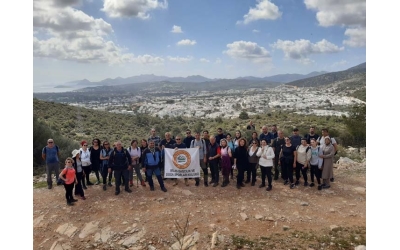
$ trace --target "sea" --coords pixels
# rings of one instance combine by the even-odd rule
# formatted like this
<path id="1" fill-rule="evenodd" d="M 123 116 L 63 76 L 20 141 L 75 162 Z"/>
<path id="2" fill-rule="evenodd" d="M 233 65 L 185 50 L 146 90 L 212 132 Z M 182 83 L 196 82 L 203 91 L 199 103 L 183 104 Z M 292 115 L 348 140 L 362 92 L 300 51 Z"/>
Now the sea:
<path id="1" fill-rule="evenodd" d="M 33 93 L 56 93 L 67 92 L 75 90 L 82 88 L 82 86 L 77 87 L 59 88 L 55 88 L 52 86 L 35 86 L 34 84 L 33 89 Z"/>

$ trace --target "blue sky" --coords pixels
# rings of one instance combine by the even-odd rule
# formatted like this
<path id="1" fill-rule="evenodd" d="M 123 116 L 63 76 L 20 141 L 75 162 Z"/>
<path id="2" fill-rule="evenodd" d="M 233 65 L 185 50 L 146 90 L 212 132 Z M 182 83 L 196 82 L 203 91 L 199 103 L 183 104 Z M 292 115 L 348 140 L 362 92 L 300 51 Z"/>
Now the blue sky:
<path id="1" fill-rule="evenodd" d="M 366 31 L 366 1 L 350 0 L 346 1 L 322 0 L 200 0 L 183 0 L 167 1 L 145 0 L 33 0 L 33 85 L 56 84 L 85 78 L 92 81 L 98 81 L 106 78 L 125 77 L 143 74 L 174 76 L 202 75 L 211 78 L 233 78 L 241 76 L 257 76 L 261 77 L 286 73 L 298 73 L 305 74 L 315 71 L 336 71 L 345 69 L 366 61 L 365 35 Z"/>

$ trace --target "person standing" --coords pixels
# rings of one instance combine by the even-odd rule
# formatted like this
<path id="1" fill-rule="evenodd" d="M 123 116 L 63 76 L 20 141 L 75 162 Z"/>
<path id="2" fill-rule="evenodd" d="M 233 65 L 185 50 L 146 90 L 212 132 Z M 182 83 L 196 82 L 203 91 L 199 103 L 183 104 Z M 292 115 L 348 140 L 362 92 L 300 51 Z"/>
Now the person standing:
<path id="1" fill-rule="evenodd" d="M 164 185 L 163 179 L 161 176 L 160 166 L 161 158 L 161 152 L 159 148 L 155 146 L 155 142 L 153 141 L 149 141 L 149 145 L 147 149 L 145 149 L 142 155 L 143 157 L 142 167 L 144 172 L 145 172 L 149 183 L 150 189 L 152 191 L 154 191 L 154 185 L 152 177 L 153 173 L 155 174 L 157 178 L 162 191 L 167 192 L 167 190 Z"/>
<path id="2" fill-rule="evenodd" d="M 309 133 L 304 136 L 306 138 L 307 142 L 307 143 L 309 146 L 311 142 L 309 141 L 312 139 L 313 139 L 317 140 L 319 137 L 319 135 L 315 133 L 315 128 L 314 126 L 310 126 Z"/>
<path id="3" fill-rule="evenodd" d="M 322 148 L 323 153 L 318 157 L 323 158 L 322 177 L 323 181 L 322 188 L 330 188 L 330 179 L 333 178 L 333 160 L 335 153 L 335 149 L 329 137 L 325 137 L 325 145 L 323 149 Z"/>
<path id="4" fill-rule="evenodd" d="M 155 147 L 159 148 L 160 149 L 161 149 L 160 145 L 161 139 L 160 137 L 156 135 L 156 131 L 155 128 L 152 128 L 150 132 L 151 134 L 149 138 L 148 137 L 148 142 L 151 141 L 153 141 L 155 143 Z"/>
<path id="5" fill-rule="evenodd" d="M 237 169 L 238 171 L 237 179 L 237 183 L 236 187 L 239 189 L 245 186 L 243 183 L 245 169 L 248 167 L 248 153 L 247 149 L 246 140 L 242 137 L 239 141 L 239 145 L 236 149 L 234 153 L 234 163 L 233 167 Z"/>
<path id="6" fill-rule="evenodd" d="M 276 139 L 278 137 L 277 130 L 277 125 L 275 124 L 271 126 L 271 130 L 270 134 L 271 138 L 271 143 L 272 143 L 272 140 Z M 272 145 L 270 144 L 268 144 L 268 145 Z"/>
<path id="7" fill-rule="evenodd" d="M 229 183 L 229 176 L 231 172 L 232 167 L 231 162 L 232 152 L 228 144 L 226 139 L 221 139 L 220 143 L 221 143 L 220 149 L 221 157 L 221 164 L 223 180 L 221 187 L 224 187 L 228 185 Z"/>
<path id="8" fill-rule="evenodd" d="M 215 135 L 215 139 L 217 144 L 220 145 L 220 140 L 226 138 L 226 136 L 223 132 L 222 128 L 218 128 L 217 131 L 217 135 Z"/>
<path id="9" fill-rule="evenodd" d="M 292 190 L 295 186 L 293 179 L 293 171 L 296 167 L 297 155 L 296 148 L 295 146 L 291 144 L 291 141 L 289 137 L 285 137 L 285 145 L 283 145 L 280 154 L 280 158 L 282 169 L 282 173 L 284 180 L 284 185 L 286 185 L 290 182 L 290 187 Z"/>
<path id="10" fill-rule="evenodd" d="M 235 149 L 237 146 L 236 146 L 234 141 L 233 141 L 230 133 L 227 133 L 225 138 L 227 142 L 228 147 L 229 147 L 232 154 L 232 156 L 230 158 L 231 165 L 232 166 L 234 162 L 233 158 L 233 154 Z M 230 174 L 232 180 L 233 178 L 233 168 L 231 167 L 230 169 Z"/>
<path id="11" fill-rule="evenodd" d="M 165 135 L 165 139 L 162 140 L 159 147 L 161 151 L 161 163 L 160 165 L 161 175 L 164 181 L 166 178 L 164 177 L 165 165 L 165 148 L 169 148 L 173 149 L 174 148 L 173 145 L 177 142 L 173 139 L 171 139 L 171 134 L 170 132 L 166 132 Z"/>
<path id="12" fill-rule="evenodd" d="M 83 188 L 86 189 L 87 189 L 86 184 L 89 185 L 93 185 L 94 184 L 90 182 L 89 178 L 91 171 L 91 163 L 90 158 L 91 160 L 90 151 L 88 148 L 88 146 L 87 141 L 83 140 L 81 143 L 80 154 L 80 159 L 82 163 L 82 167 L 84 172 L 85 172 L 86 183 L 85 185 L 85 179 L 82 180 Z"/>
<path id="13" fill-rule="evenodd" d="M 269 131 L 268 133 L 268 128 L 265 124 L 262 128 L 262 132 L 259 137 L 259 141 L 263 140 L 264 138 L 269 146 L 270 145 L 272 137 L 272 136 Z"/>
<path id="14" fill-rule="evenodd" d="M 101 167 L 101 163 L 100 154 L 101 149 L 102 149 L 100 140 L 96 138 L 92 141 L 92 145 L 89 149 L 90 153 L 90 158 L 92 171 L 94 172 L 97 179 L 97 180 L 95 183 L 95 185 L 99 185 L 100 183 L 99 171 Z"/>
<path id="15" fill-rule="evenodd" d="M 108 186 L 112 186 L 111 182 L 112 178 L 112 172 L 110 173 L 108 173 L 108 168 L 110 156 L 113 150 L 113 149 L 110 148 L 110 144 L 108 141 L 104 141 L 103 143 L 103 147 L 100 152 L 100 159 L 102 160 L 101 171 L 102 178 L 103 184 L 103 190 L 106 191 L 107 187 L 106 188 L 107 180 L 107 174 L 108 176 Z"/>
<path id="16" fill-rule="evenodd" d="M 77 182 L 74 166 L 73 168 L 73 159 L 70 157 L 68 157 L 65 162 L 65 167 L 61 172 L 59 175 L 59 179 L 60 177 L 64 182 L 64 187 L 66 192 L 65 196 L 67 201 L 67 205 L 72 206 L 74 201 L 75 202 L 79 200 L 74 199 L 73 196 L 73 190 L 74 186 Z M 66 176 L 64 178 L 63 174 L 64 175 Z"/>
<path id="17" fill-rule="evenodd" d="M 219 145 L 216 141 L 216 137 L 212 136 L 210 138 L 210 144 L 208 150 L 208 159 L 210 167 L 212 178 L 210 184 L 213 184 L 213 188 L 214 187 L 218 186 L 219 182 L 219 177 L 218 162 L 221 155 L 221 151 Z"/>
<path id="18" fill-rule="evenodd" d="M 109 173 L 113 172 L 114 170 L 115 182 L 116 188 L 115 195 L 119 195 L 120 191 L 121 181 L 121 176 L 124 180 L 124 184 L 126 192 L 131 193 L 132 191 L 129 187 L 128 178 L 129 180 L 129 170 L 131 170 L 132 166 L 132 160 L 127 150 L 122 147 L 122 143 L 118 140 L 116 143 L 116 148 L 115 148 L 110 156 L 108 168 Z"/>
<path id="19" fill-rule="evenodd" d="M 278 136 L 277 138 L 273 140 L 272 146 L 274 151 L 275 156 L 274 161 L 274 180 L 278 180 L 279 176 L 279 172 L 280 162 L 279 155 L 282 147 L 285 143 L 285 141 L 283 131 L 280 130 L 277 132 Z M 283 179 L 282 170 L 281 172 L 281 176 Z"/>
<path id="20" fill-rule="evenodd" d="M 60 152 L 58 146 L 54 144 L 54 140 L 50 138 L 50 139 L 47 140 L 47 144 L 42 150 L 42 159 L 45 160 L 46 164 L 46 168 L 47 182 L 48 189 L 52 189 L 52 179 L 51 177 L 53 170 L 58 183 L 59 175 L 59 168 L 60 170 L 59 162 Z"/>
<path id="21" fill-rule="evenodd" d="M 187 129 L 186 132 L 186 136 L 183 141 L 183 142 L 186 146 L 186 148 L 190 148 L 190 146 L 191 142 L 195 139 L 191 134 L 191 130 Z"/>
<path id="22" fill-rule="evenodd" d="M 312 139 L 310 139 L 311 146 L 310 147 L 311 154 L 310 165 L 310 172 L 311 182 L 310 187 L 311 187 L 315 186 L 314 181 L 314 175 L 315 175 L 318 185 L 318 190 L 322 189 L 321 183 L 322 169 L 321 171 L 323 161 L 324 160 L 318 156 L 322 154 L 322 151 L 313 137 Z"/>
<path id="23" fill-rule="evenodd" d="M 255 140 L 258 140 L 258 135 L 256 131 L 253 131 L 252 134 L 252 136 L 249 140 L 249 146 L 253 144 L 251 143 Z"/>
<path id="24" fill-rule="evenodd" d="M 248 130 L 255 130 L 255 126 L 251 120 L 250 119 L 249 123 L 246 128 Z"/>
<path id="25" fill-rule="evenodd" d="M 300 173 L 301 172 L 304 179 L 304 186 L 308 186 L 308 180 L 307 175 L 308 165 L 311 158 L 311 154 L 310 147 L 308 146 L 306 138 L 302 138 L 301 141 L 301 145 L 297 146 L 296 151 L 297 151 L 296 172 L 296 180 L 295 185 L 299 185 Z"/>
<path id="26" fill-rule="evenodd" d="M 199 164 L 203 172 L 204 178 L 204 186 L 208 187 L 208 169 L 206 164 L 207 162 L 207 155 L 206 142 L 202 139 L 200 137 L 200 132 L 195 132 L 195 138 L 191 143 L 190 148 L 198 148 L 199 150 Z M 196 184 L 194 185 L 199 186 L 200 178 L 195 178 Z"/>
<path id="27" fill-rule="evenodd" d="M 293 131 L 293 133 L 291 137 L 290 136 L 291 142 L 291 144 L 295 146 L 296 147 L 300 145 L 301 145 L 301 136 L 299 134 L 299 130 L 296 128 L 294 128 Z"/>
<path id="28" fill-rule="evenodd" d="M 129 172 L 129 184 L 131 188 L 133 185 L 133 171 L 137 172 L 136 173 L 136 175 L 142 186 L 146 187 L 146 185 L 143 179 L 142 175 L 140 171 L 140 169 L 141 171 L 139 162 L 141 155 L 141 150 L 138 146 L 138 143 L 136 139 L 134 139 L 131 141 L 131 145 L 128 149 L 128 151 L 131 157 L 132 163 L 132 168 Z"/>
<path id="29" fill-rule="evenodd" d="M 323 128 L 322 131 L 322 136 L 317 139 L 318 144 L 319 144 L 321 149 L 323 150 L 326 145 L 325 142 L 325 138 L 329 138 L 333 147 L 334 147 L 334 151 L 335 156 L 338 149 L 336 140 L 332 137 L 330 137 L 329 132 L 327 128 Z M 332 173 L 332 177 L 330 179 L 331 182 L 334 182 L 333 171 Z"/>
<path id="30" fill-rule="evenodd" d="M 140 167 L 143 168 L 142 165 L 143 167 L 143 154 L 144 150 L 148 147 L 148 143 L 146 139 L 142 139 L 141 142 L 140 151 L 141 149 L 141 154 L 142 154 L 140 158 L 139 157 Z M 145 176 L 145 180 L 143 181 L 147 182 L 148 180 L 147 181 L 147 176 L 148 175 L 144 174 Z"/>
<path id="31" fill-rule="evenodd" d="M 183 149 L 187 147 L 186 146 L 182 141 L 182 139 L 181 135 L 177 135 L 175 141 L 176 139 L 176 143 L 171 147 L 175 149 L 175 150 L 179 149 Z M 178 178 L 175 178 L 174 181 L 173 186 L 176 186 L 178 183 Z M 189 178 L 184 178 L 185 184 L 187 186 L 189 186 L 188 179 Z"/>
<path id="32" fill-rule="evenodd" d="M 82 164 L 80 160 L 79 151 L 80 150 L 74 149 L 72 152 L 73 166 L 75 170 L 76 174 L 77 184 L 76 182 L 74 194 L 76 195 L 80 195 L 82 200 L 85 200 L 84 191 L 82 185 L 82 180 L 84 177 L 84 173 L 82 168 Z"/>
<path id="33" fill-rule="evenodd" d="M 259 160 L 259 156 L 258 158 L 257 153 L 260 149 L 259 146 L 259 142 L 260 141 L 256 140 L 252 142 L 252 145 L 249 145 L 248 153 L 249 157 L 249 166 L 247 172 L 247 179 L 245 183 L 250 183 L 250 173 L 251 175 L 251 186 L 255 186 L 256 179 L 256 175 L 257 167 Z M 262 139 L 265 140 L 267 139 Z"/>
<path id="34" fill-rule="evenodd" d="M 272 146 L 267 145 L 265 138 L 261 142 L 261 150 L 258 150 L 257 154 L 256 155 L 261 158 L 259 158 L 259 165 L 261 169 L 262 177 L 261 176 L 262 182 L 258 188 L 262 188 L 266 186 L 265 183 L 265 179 L 267 176 L 268 182 L 268 186 L 266 190 L 269 191 L 272 189 L 272 174 L 273 160 L 275 156 Z"/>

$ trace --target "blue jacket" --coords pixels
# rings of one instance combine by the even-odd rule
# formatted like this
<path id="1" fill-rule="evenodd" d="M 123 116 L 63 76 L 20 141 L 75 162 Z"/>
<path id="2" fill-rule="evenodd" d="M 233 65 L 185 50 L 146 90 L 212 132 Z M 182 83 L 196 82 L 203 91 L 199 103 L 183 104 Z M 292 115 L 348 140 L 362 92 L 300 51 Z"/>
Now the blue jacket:
<path id="1" fill-rule="evenodd" d="M 155 151 L 154 154 L 151 152 L 149 148 L 146 148 L 142 154 L 143 159 L 142 164 L 143 162 L 143 168 L 149 168 L 154 169 L 158 167 L 159 167 L 161 160 L 161 151 L 158 149 L 160 148 L 155 147 Z"/>
<path id="2" fill-rule="evenodd" d="M 122 148 L 121 151 L 118 151 L 117 148 L 114 148 L 113 151 L 110 156 L 108 167 L 113 169 L 114 170 L 124 170 L 128 168 L 128 166 L 132 164 L 132 161 L 130 156 L 126 149 Z"/>
<path id="3" fill-rule="evenodd" d="M 260 134 L 259 138 L 260 144 L 262 140 L 265 139 L 268 146 L 269 145 L 270 145 L 272 138 L 273 140 L 273 136 L 269 131 L 266 135 L 263 133 Z"/>

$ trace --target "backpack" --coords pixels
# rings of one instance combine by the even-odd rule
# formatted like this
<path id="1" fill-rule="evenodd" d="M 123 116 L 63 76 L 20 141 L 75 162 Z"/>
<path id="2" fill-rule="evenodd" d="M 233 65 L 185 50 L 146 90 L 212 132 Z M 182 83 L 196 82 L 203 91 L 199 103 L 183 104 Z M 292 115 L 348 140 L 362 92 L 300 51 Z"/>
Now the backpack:
<path id="1" fill-rule="evenodd" d="M 201 142 L 204 148 L 206 148 L 206 152 L 207 150 L 206 145 L 204 139 L 201 139 Z M 194 141 L 196 140 L 192 140 L 190 146 L 190 147 L 194 146 Z"/>
<path id="2" fill-rule="evenodd" d="M 59 149 L 57 145 L 56 144 L 55 146 L 56 150 L 56 151 L 58 155 Z M 46 153 L 46 146 L 45 146 L 42 151 L 44 152 L 45 155 Z"/>
<path id="3" fill-rule="evenodd" d="M 320 138 L 319 136 L 317 140 L 318 144 L 316 145 L 321 145 L 320 141 L 321 139 L 321 135 Z M 339 150 L 336 150 L 334 155 L 337 155 L 338 151 Z M 335 139 L 336 144 L 338 144 L 337 140 Z M 334 139 L 334 137 L 329 137 L 332 139 L 330 140 Z"/>
<path id="4" fill-rule="evenodd" d="M 309 151 L 310 147 L 309 145 L 306 150 L 306 153 Z M 300 145 L 299 144 L 296 148 L 296 152 L 297 151 Z M 318 146 L 318 150 L 319 152 L 319 148 Z"/>

